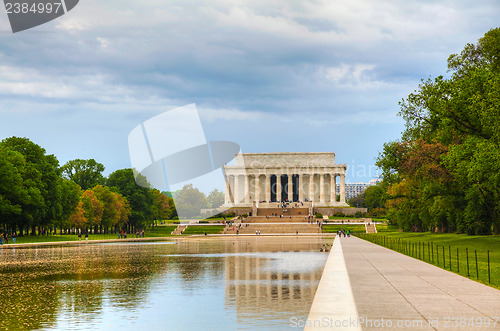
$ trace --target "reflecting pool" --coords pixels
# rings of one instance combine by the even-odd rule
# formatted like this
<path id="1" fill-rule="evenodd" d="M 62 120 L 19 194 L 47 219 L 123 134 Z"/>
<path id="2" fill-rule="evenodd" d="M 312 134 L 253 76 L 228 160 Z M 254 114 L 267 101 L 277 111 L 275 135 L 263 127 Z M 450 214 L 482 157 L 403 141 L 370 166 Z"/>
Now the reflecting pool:
<path id="1" fill-rule="evenodd" d="M 91 244 L 76 246 L 58 246 L 35 248 L 0 249 L 0 329 L 54 329 L 58 330 L 107 329 L 135 329 L 145 327 L 156 330 L 226 330 L 243 329 L 275 330 L 290 329 L 290 317 L 307 318 L 328 254 L 319 251 L 323 243 L 331 244 L 332 239 L 297 237 L 241 237 L 215 239 L 211 238 L 189 239 L 175 242 Z"/>

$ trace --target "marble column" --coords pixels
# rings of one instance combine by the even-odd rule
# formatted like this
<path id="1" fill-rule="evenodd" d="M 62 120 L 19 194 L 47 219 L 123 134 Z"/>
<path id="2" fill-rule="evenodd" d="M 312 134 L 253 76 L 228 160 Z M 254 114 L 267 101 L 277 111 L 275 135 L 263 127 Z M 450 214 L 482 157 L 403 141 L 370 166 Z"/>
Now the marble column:
<path id="1" fill-rule="evenodd" d="M 234 178 L 234 193 L 233 200 L 234 198 L 234 203 L 236 203 L 236 204 L 240 202 L 239 189 L 239 175 L 235 175 Z"/>
<path id="2" fill-rule="evenodd" d="M 320 174 L 320 202 L 323 203 L 325 202 L 325 194 L 324 185 L 325 187 L 324 179 L 325 175 L 324 174 Z"/>
<path id="3" fill-rule="evenodd" d="M 334 204 L 336 201 L 336 187 L 335 174 L 331 174 L 330 177 L 331 181 L 330 186 L 331 191 L 330 200 L 331 204 Z"/>
<path id="4" fill-rule="evenodd" d="M 299 201 L 303 201 L 304 197 L 303 192 L 303 182 L 302 184 L 303 178 L 303 174 L 298 174 L 298 192 L 299 196 L 298 197 Z"/>
<path id="5" fill-rule="evenodd" d="M 281 200 L 281 189 L 282 191 L 281 184 L 281 176 L 280 174 L 276 174 L 276 199 L 279 203 Z"/>
<path id="6" fill-rule="evenodd" d="M 265 185 L 265 198 L 266 202 L 270 202 L 271 200 L 271 176 L 270 174 L 266 174 Z"/>
<path id="7" fill-rule="evenodd" d="M 225 201 L 224 205 L 227 206 L 229 203 L 230 205 L 230 201 L 229 186 L 230 188 L 229 182 L 230 178 L 229 176 L 225 176 Z"/>
<path id="8" fill-rule="evenodd" d="M 244 192 L 244 201 L 245 203 L 249 203 L 250 201 L 250 179 L 248 174 L 245 174 L 244 179 L 245 177 Z"/>
<path id="9" fill-rule="evenodd" d="M 345 174 L 341 174 L 340 177 L 340 203 L 346 204 L 346 193 L 345 178 Z"/>
<path id="10" fill-rule="evenodd" d="M 314 199 L 314 173 L 310 173 L 309 176 L 309 201 L 313 201 Z"/>
<path id="11" fill-rule="evenodd" d="M 287 176 L 288 180 L 287 190 L 288 196 L 288 201 L 292 202 L 293 200 L 293 184 L 292 186 L 293 180 L 293 175 L 292 174 L 288 174 Z"/>
<path id="12" fill-rule="evenodd" d="M 260 181 L 258 173 L 255 177 L 255 198 L 254 198 L 256 202 L 259 202 L 260 200 Z"/>

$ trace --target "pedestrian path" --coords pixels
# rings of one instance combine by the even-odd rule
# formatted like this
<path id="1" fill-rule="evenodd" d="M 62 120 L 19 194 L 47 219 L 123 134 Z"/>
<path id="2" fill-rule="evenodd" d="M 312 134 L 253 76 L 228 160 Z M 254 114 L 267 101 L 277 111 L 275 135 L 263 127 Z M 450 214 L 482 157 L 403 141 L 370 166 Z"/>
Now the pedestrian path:
<path id="1" fill-rule="evenodd" d="M 328 261 L 341 250 L 344 258 L 348 284 L 344 281 L 343 286 L 349 285 L 355 305 L 355 313 L 362 330 L 408 329 L 417 330 L 481 330 L 500 329 L 500 291 L 421 261 L 354 237 L 346 238 L 336 238 Z M 329 293 L 327 286 L 322 286 L 323 278 L 315 296 L 333 298 L 328 304 L 331 316 L 336 310 L 344 311 L 343 304 L 351 305 L 349 296 L 347 301 L 335 296 L 333 292 Z M 325 330 L 329 328 L 321 327 L 317 330 Z M 324 278 L 327 270 L 325 265 Z M 355 328 L 343 328 L 353 330 Z M 312 309 L 316 302 L 315 298 Z M 338 330 L 342 328 L 331 328 Z"/>

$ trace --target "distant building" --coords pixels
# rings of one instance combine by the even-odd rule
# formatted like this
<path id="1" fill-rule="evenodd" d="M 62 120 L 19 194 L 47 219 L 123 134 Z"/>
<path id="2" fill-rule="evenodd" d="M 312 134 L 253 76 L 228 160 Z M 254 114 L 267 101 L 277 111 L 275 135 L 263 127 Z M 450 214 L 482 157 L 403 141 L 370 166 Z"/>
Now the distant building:
<path id="1" fill-rule="evenodd" d="M 348 200 L 354 197 L 355 197 L 364 191 L 367 187 L 375 185 L 383 180 L 379 179 L 374 179 L 372 180 L 371 180 L 367 183 L 346 183 L 346 200 Z M 339 184 L 337 184 L 337 188 L 339 188 Z"/>
<path id="2" fill-rule="evenodd" d="M 374 179 L 370 180 L 368 184 L 369 184 L 369 186 L 375 185 L 383 181 L 381 180 L 383 179 L 378 178 L 376 179 Z"/>

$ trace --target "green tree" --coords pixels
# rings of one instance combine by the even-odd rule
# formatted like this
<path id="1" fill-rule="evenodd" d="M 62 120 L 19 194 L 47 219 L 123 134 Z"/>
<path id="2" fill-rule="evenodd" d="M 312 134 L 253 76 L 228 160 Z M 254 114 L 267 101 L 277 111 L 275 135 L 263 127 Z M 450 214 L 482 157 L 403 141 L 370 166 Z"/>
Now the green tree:
<path id="1" fill-rule="evenodd" d="M 168 218 L 169 217 L 170 207 L 170 202 L 171 198 L 170 198 L 158 190 L 153 188 L 152 192 L 153 198 L 153 219 L 156 220 L 164 220 Z"/>
<path id="2" fill-rule="evenodd" d="M 79 185 L 72 181 L 64 178 L 59 178 L 58 193 L 58 209 L 60 212 L 58 216 L 54 221 L 59 227 L 61 235 L 63 228 L 68 228 L 71 226 L 70 219 L 71 215 L 74 213 L 78 206 L 82 192 L 82 191 Z"/>
<path id="3" fill-rule="evenodd" d="M 104 165 L 95 161 L 94 159 L 85 160 L 81 159 L 76 159 L 67 162 L 61 169 L 64 176 L 78 184 L 84 190 L 90 189 L 95 186 L 104 184 L 104 178 L 102 174 L 105 169 Z"/>
<path id="4" fill-rule="evenodd" d="M 121 169 L 110 174 L 106 182 L 106 186 L 108 186 L 114 191 L 125 197 L 130 205 L 131 211 L 129 218 L 129 225 L 135 229 L 142 229 L 153 220 L 153 195 L 151 189 L 137 185 L 135 181 L 134 174 L 132 169 Z M 145 182 L 145 178 L 139 179 Z"/>
<path id="5" fill-rule="evenodd" d="M 360 208 L 365 208 L 365 202 L 366 190 L 356 196 L 351 198 L 348 200 L 348 204 L 353 207 Z"/>
<path id="6" fill-rule="evenodd" d="M 175 200 L 176 208 L 180 217 L 185 217 L 189 218 L 193 217 L 197 217 L 201 215 L 201 209 L 204 209 L 208 208 L 208 204 L 205 195 L 191 184 L 184 186 L 176 195 Z"/>
<path id="7" fill-rule="evenodd" d="M 94 187 L 93 186 L 92 190 L 99 201 L 102 203 L 103 207 L 102 219 L 100 225 L 100 233 L 104 229 L 104 233 L 108 233 L 110 227 L 121 226 L 125 224 L 128 220 L 128 216 L 130 215 L 130 207 L 125 197 L 118 193 L 112 191 L 109 187 L 105 187 L 101 185 L 98 185 Z"/>
<path id="8" fill-rule="evenodd" d="M 165 192 L 161 192 L 167 197 L 168 206 L 169 204 L 169 209 L 167 215 L 167 219 L 173 219 L 178 216 L 174 201 L 172 192 L 164 191 Z"/>
<path id="9" fill-rule="evenodd" d="M 386 143 L 377 163 L 383 170 L 384 180 L 388 185 L 390 211 L 403 228 L 456 231 L 479 234 L 499 233 L 500 191 L 500 129 L 498 125 L 500 118 L 500 28 L 489 30 L 475 45 L 468 44 L 460 54 L 452 54 L 448 60 L 448 67 L 452 74 L 449 78 L 439 77 L 423 81 L 417 90 L 401 102 L 401 115 L 407 124 L 400 142 Z"/>
<path id="10" fill-rule="evenodd" d="M 25 166 L 22 175 L 24 183 L 30 197 L 30 203 L 24 206 L 20 215 L 16 215 L 12 221 L 22 227 L 31 227 L 40 226 L 44 227 L 50 225 L 52 221 L 60 217 L 62 212 L 59 202 L 58 189 L 60 173 L 58 162 L 54 155 L 47 155 L 45 149 L 25 138 L 13 137 L 2 140 L 0 147 L 17 152 L 24 156 Z"/>
<path id="11" fill-rule="evenodd" d="M 224 193 L 220 191 L 216 188 L 209 193 L 207 197 L 206 197 L 209 208 L 217 208 L 221 207 L 224 203 L 225 201 L 225 197 Z"/>
<path id="12" fill-rule="evenodd" d="M 13 228 L 23 225 L 15 222 L 21 219 L 21 215 L 26 207 L 35 202 L 41 202 L 41 196 L 39 191 L 30 192 L 23 177 L 25 171 L 26 163 L 22 154 L 0 146 L 0 224 L 6 224 Z M 36 197 L 31 196 L 35 193 Z"/>
<path id="13" fill-rule="evenodd" d="M 100 224 L 102 220 L 103 212 L 104 207 L 102 202 L 96 197 L 95 193 L 91 190 L 87 190 L 82 193 L 81 197 L 82 205 L 86 222 L 85 227 L 92 227 Z"/>

